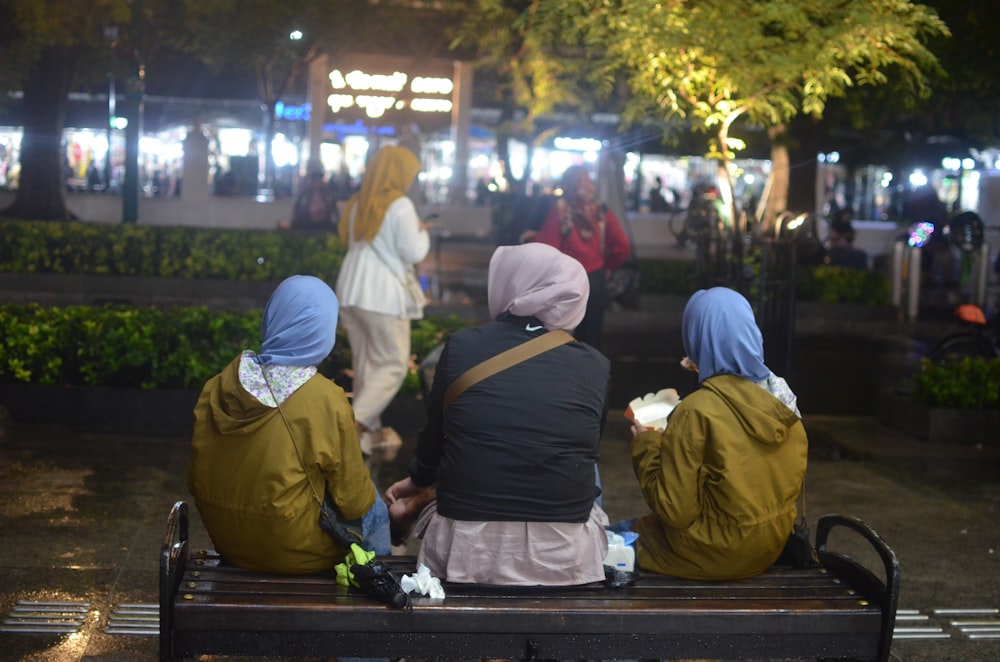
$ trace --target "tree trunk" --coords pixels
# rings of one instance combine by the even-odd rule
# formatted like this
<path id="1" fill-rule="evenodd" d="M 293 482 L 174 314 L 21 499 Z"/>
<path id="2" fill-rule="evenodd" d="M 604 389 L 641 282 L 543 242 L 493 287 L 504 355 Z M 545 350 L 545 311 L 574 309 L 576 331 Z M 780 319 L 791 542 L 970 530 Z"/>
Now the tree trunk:
<path id="1" fill-rule="evenodd" d="M 3 217 L 36 220 L 69 220 L 75 217 L 67 209 L 64 197 L 65 177 L 63 167 L 65 156 L 62 138 L 69 91 L 74 72 L 76 56 L 69 48 L 50 48 L 43 51 L 34 69 L 26 79 L 23 91 L 24 124 L 20 158 L 21 170 L 18 190 L 14 202 L 0 213 Z"/>
<path id="2" fill-rule="evenodd" d="M 729 167 L 730 162 L 728 148 L 729 138 L 728 134 L 729 122 L 722 122 L 716 134 L 717 148 L 720 155 L 717 161 L 716 168 L 721 198 L 729 206 L 730 226 L 727 231 L 721 227 L 717 233 L 718 241 L 716 257 L 719 276 L 728 271 L 727 278 L 738 291 L 744 291 L 744 284 L 742 264 L 743 258 L 743 234 L 744 228 L 739 217 L 734 194 L 734 188 Z"/>
<path id="3" fill-rule="evenodd" d="M 784 124 L 767 129 L 770 139 L 772 168 L 767 198 L 761 228 L 765 234 L 773 231 L 776 217 L 788 209 L 790 177 L 790 162 L 786 139 L 787 133 Z"/>
<path id="4" fill-rule="evenodd" d="M 816 188 L 818 171 L 817 164 L 817 155 L 823 148 L 823 131 L 812 118 L 799 116 L 789 124 L 789 155 L 790 161 L 796 164 L 794 171 L 790 170 L 787 208 L 796 212 L 804 212 L 813 213 L 817 208 Z"/>
<path id="5" fill-rule="evenodd" d="M 276 129 L 275 111 L 277 100 L 273 101 L 268 101 L 266 105 L 265 130 L 265 152 L 264 175 L 262 188 L 274 195 L 275 169 L 275 165 L 273 151 L 273 145 Z"/>

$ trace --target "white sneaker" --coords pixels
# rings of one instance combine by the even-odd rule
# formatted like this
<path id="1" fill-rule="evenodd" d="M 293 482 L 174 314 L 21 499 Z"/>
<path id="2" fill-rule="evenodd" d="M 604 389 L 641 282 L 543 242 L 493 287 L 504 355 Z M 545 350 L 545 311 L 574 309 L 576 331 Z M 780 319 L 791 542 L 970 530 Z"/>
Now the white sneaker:
<path id="1" fill-rule="evenodd" d="M 402 440 L 396 431 L 390 427 L 384 427 L 377 430 L 362 430 L 359 436 L 362 453 L 367 456 L 378 455 L 381 460 L 386 461 L 393 460 L 402 444 Z"/>

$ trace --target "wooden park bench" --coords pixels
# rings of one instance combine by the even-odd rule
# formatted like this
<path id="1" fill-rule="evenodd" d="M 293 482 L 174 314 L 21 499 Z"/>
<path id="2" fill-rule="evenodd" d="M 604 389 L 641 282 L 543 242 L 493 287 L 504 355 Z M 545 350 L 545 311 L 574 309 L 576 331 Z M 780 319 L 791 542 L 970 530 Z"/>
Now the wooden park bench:
<path id="1" fill-rule="evenodd" d="M 726 582 L 692 581 L 641 572 L 634 585 L 611 589 L 602 583 L 566 588 L 499 588 L 444 583 L 444 600 L 412 595 L 413 609 L 396 609 L 336 583 L 333 572 L 302 576 L 264 574 L 223 565 L 215 552 L 188 550 L 188 504 L 178 501 L 170 513 L 160 559 L 160 660 L 176 660 L 204 654 L 291 657 L 346 657 L 444 659 L 493 658 L 526 659 L 675 659 L 679 658 L 764 659 L 776 658 L 888 660 L 898 599 L 899 565 L 893 551 L 862 521 L 833 514 L 819 519 L 815 541 L 820 565 L 807 569 L 775 567 L 757 578 Z M 826 550 L 828 535 L 837 526 L 852 530 L 871 543 L 884 565 L 884 580 L 850 557 Z M 415 572 L 414 557 L 384 557 L 399 576 Z"/>

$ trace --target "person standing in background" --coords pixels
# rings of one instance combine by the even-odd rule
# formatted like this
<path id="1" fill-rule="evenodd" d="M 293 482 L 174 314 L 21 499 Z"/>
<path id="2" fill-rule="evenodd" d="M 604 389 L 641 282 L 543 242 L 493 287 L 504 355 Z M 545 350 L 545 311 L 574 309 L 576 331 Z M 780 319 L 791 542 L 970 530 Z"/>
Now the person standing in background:
<path id="1" fill-rule="evenodd" d="M 290 228 L 296 230 L 336 232 L 338 227 L 339 217 L 336 200 L 324 181 L 324 174 L 322 170 L 312 170 L 308 176 L 304 187 L 295 202 Z"/>
<path id="2" fill-rule="evenodd" d="M 363 178 L 360 190 L 346 202 L 338 234 L 349 245 L 335 287 L 341 303 L 341 321 L 346 331 L 352 354 L 353 382 L 353 403 L 362 452 L 367 455 L 375 453 L 394 454 L 402 443 L 393 428 L 383 428 L 381 416 L 399 390 L 409 367 L 411 320 L 422 318 L 424 301 L 415 301 L 408 284 L 416 264 L 425 259 L 430 247 L 429 226 L 421 222 L 413 202 L 405 195 L 420 170 L 419 159 L 405 147 L 385 146 L 374 155 Z"/>
<path id="3" fill-rule="evenodd" d="M 551 208 L 541 229 L 531 237 L 532 241 L 548 244 L 581 262 L 588 275 L 590 293 L 584 317 L 575 331 L 575 338 L 602 350 L 603 320 L 607 304 L 606 281 L 608 271 L 621 267 L 631 254 L 630 242 L 617 216 L 598 200 L 594 183 L 583 166 L 571 166 L 565 171 L 562 181 L 563 195 Z"/>

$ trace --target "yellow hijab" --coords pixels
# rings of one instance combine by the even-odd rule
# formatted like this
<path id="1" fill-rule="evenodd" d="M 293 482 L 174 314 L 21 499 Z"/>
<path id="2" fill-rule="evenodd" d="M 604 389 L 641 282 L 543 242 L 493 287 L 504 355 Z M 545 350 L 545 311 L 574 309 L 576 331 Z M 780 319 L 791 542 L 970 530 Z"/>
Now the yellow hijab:
<path id="1" fill-rule="evenodd" d="M 385 146 L 378 150 L 372 160 L 364 177 L 359 192 L 350 198 L 346 204 L 339 228 L 339 234 L 342 240 L 348 240 L 350 214 L 356 209 L 353 225 L 353 240 L 371 241 L 379 231 L 386 212 L 391 203 L 400 197 L 404 196 L 420 170 L 419 160 L 408 148 L 396 146 Z"/>

